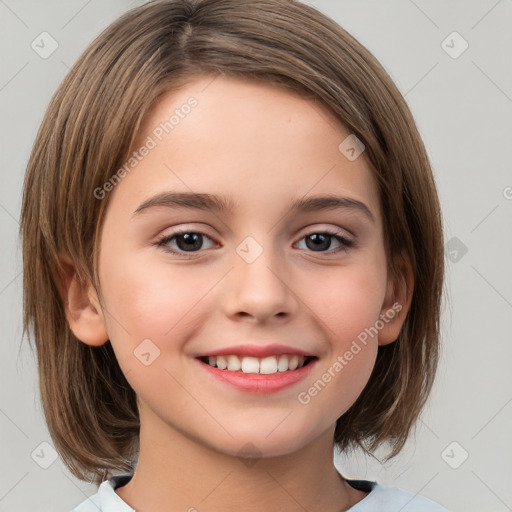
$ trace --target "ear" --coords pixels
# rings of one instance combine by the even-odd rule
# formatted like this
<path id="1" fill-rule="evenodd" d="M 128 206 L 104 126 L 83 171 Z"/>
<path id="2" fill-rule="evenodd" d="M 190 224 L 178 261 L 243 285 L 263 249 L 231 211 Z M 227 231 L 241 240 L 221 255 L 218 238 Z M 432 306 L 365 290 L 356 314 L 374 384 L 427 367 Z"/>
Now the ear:
<path id="1" fill-rule="evenodd" d="M 63 271 L 58 277 L 57 282 L 64 308 L 66 317 L 71 330 L 78 339 L 86 344 L 93 346 L 100 346 L 107 342 L 109 339 L 103 314 L 95 288 L 88 282 L 84 283 L 80 281 L 77 274 L 75 265 L 69 256 L 61 256 L 61 260 Z"/>
<path id="2" fill-rule="evenodd" d="M 397 263 L 396 267 L 398 272 L 396 276 L 390 275 L 388 278 L 388 283 L 385 297 L 380 315 L 380 320 L 384 323 L 384 327 L 378 331 L 378 345 L 386 345 L 396 341 L 409 311 L 414 289 L 414 279 L 411 265 L 409 259 L 401 255 L 397 257 Z"/>

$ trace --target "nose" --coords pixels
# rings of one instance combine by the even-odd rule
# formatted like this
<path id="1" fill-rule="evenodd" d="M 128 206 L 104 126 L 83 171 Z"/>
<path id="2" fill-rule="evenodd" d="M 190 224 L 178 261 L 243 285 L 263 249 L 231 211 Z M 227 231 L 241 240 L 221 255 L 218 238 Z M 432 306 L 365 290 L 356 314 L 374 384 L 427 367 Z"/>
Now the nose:
<path id="1" fill-rule="evenodd" d="M 273 253 L 271 249 L 265 247 L 260 255 L 254 261 L 246 260 L 235 252 L 233 259 L 234 267 L 227 277 L 225 284 L 226 289 L 224 295 L 224 309 L 227 316 L 233 319 L 249 318 L 258 323 L 265 323 L 278 318 L 281 323 L 293 317 L 298 309 L 298 301 L 293 289 L 293 285 L 290 281 L 289 269 L 286 268 L 286 263 L 280 256 Z"/>

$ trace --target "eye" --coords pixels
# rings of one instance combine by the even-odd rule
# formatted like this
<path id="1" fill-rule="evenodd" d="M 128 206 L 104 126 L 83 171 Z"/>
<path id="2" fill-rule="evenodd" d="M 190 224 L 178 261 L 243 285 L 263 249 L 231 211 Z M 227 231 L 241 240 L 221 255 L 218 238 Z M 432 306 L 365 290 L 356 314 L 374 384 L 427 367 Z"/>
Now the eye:
<path id="1" fill-rule="evenodd" d="M 155 242 L 156 247 L 162 247 L 165 252 L 186 257 L 191 257 L 186 254 L 189 253 L 199 252 L 203 245 L 205 239 L 212 241 L 206 234 L 199 232 L 188 230 L 181 230 L 179 231 L 165 235 Z"/>
<path id="2" fill-rule="evenodd" d="M 163 236 L 154 243 L 157 247 L 161 247 L 165 252 L 187 258 L 193 257 L 193 253 L 201 252 L 201 249 L 205 249 L 204 244 L 205 239 L 213 243 L 211 246 L 205 248 L 211 248 L 214 244 L 211 238 L 201 232 L 183 229 Z M 347 238 L 336 231 L 325 230 L 311 233 L 302 238 L 300 241 L 305 240 L 306 248 L 313 252 L 320 252 L 337 253 L 348 249 L 355 246 L 355 242 Z M 339 244 L 337 248 L 330 249 L 333 240 Z"/>
<path id="3" fill-rule="evenodd" d="M 301 240 L 305 240 L 306 247 L 314 252 L 326 252 L 335 253 L 346 250 L 356 245 L 355 242 L 341 235 L 340 233 L 327 230 L 328 231 L 315 232 L 305 236 Z M 337 248 L 325 251 L 330 248 L 333 238 L 339 245 Z"/>

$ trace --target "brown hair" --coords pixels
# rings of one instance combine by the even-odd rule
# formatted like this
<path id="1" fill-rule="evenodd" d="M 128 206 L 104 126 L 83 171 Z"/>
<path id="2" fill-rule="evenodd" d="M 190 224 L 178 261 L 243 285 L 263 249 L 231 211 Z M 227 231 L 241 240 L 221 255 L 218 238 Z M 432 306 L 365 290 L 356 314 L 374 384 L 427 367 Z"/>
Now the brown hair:
<path id="1" fill-rule="evenodd" d="M 25 178 L 20 231 L 23 238 L 24 334 L 31 332 L 36 344 L 42 404 L 49 430 L 56 447 L 71 472 L 79 478 L 99 483 L 114 472 L 133 471 L 138 442 L 139 420 L 135 393 L 124 377 L 109 343 L 94 348 L 76 339 L 67 324 L 57 279 L 65 269 L 61 256 L 68 255 L 75 264 L 79 280 L 92 283 L 101 295 L 97 270 L 98 242 L 108 198 L 98 201 L 93 191 L 108 181 L 129 157 L 142 122 L 158 97 L 198 75 L 215 74 L 264 80 L 318 99 L 366 145 L 365 154 L 379 188 L 383 214 L 385 247 L 390 275 L 398 279 L 401 272 L 398 256 L 402 254 L 411 264 L 415 287 L 410 309 L 397 341 L 379 348 L 376 364 L 368 383 L 354 405 L 336 422 L 335 443 L 342 450 L 359 446 L 369 453 L 385 442 L 391 443 L 391 457 L 400 451 L 430 392 L 438 361 L 440 308 L 444 269 L 440 207 L 428 157 L 408 107 L 387 73 L 367 50 L 335 22 L 313 8 L 295 0 L 158 0 L 129 11 L 95 39 L 69 72 L 52 99 L 34 143 Z"/>

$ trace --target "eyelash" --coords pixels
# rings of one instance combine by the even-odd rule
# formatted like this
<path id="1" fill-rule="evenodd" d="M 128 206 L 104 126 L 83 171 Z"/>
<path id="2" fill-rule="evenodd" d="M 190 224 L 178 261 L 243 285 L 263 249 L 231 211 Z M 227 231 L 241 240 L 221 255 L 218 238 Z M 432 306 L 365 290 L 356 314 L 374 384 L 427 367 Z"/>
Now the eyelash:
<path id="1" fill-rule="evenodd" d="M 180 252 L 170 248 L 167 244 L 174 239 L 184 234 L 198 234 L 211 240 L 204 232 L 183 229 L 170 234 L 164 235 L 157 240 L 153 245 L 162 248 L 165 252 L 183 257 L 187 259 L 191 259 L 195 257 L 194 255 L 203 251 Z M 319 234 L 334 238 L 341 243 L 341 247 L 330 251 L 308 251 L 313 253 L 317 252 L 327 254 L 337 254 L 338 252 L 345 251 L 356 246 L 356 242 L 341 235 L 337 231 L 325 230 L 321 231 L 315 231 L 303 236 L 299 241 L 312 235 Z"/>

